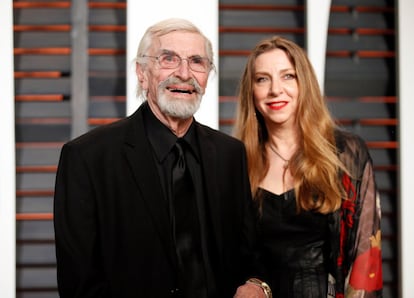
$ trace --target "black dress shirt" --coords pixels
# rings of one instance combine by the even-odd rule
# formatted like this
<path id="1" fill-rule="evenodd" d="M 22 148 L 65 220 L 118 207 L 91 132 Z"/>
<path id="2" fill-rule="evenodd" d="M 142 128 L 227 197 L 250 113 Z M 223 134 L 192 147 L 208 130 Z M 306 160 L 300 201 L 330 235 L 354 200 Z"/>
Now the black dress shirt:
<path id="1" fill-rule="evenodd" d="M 209 218 L 206 209 L 204 197 L 204 186 L 202 176 L 202 168 L 198 143 L 194 123 L 192 123 L 187 132 L 182 138 L 186 144 L 185 156 L 188 169 L 189 169 L 194 184 L 200 227 L 201 247 L 203 258 L 203 263 L 206 279 L 207 290 L 206 297 L 213 297 L 215 290 L 214 279 L 211 272 L 209 259 L 212 257 L 207 252 L 212 250 L 206 248 L 212 245 L 208 239 L 212 239 L 209 235 Z M 147 105 L 143 112 L 145 129 L 148 138 L 153 150 L 153 156 L 156 162 L 157 168 L 162 184 L 165 201 L 165 208 L 167 208 L 172 219 L 172 211 L 169 203 L 172 199 L 171 184 L 171 169 L 175 161 L 174 146 L 178 138 L 170 129 L 158 120 Z"/>

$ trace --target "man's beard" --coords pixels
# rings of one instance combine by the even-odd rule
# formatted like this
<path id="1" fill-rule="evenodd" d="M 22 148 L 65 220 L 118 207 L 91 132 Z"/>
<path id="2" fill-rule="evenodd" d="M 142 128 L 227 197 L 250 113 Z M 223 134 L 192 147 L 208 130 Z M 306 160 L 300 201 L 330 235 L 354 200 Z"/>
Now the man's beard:
<path id="1" fill-rule="evenodd" d="M 170 77 L 164 81 L 159 84 L 158 89 L 158 97 L 157 102 L 160 110 L 165 114 L 172 117 L 183 119 L 187 119 L 193 116 L 197 111 L 199 109 L 204 91 L 195 79 L 191 79 L 186 82 L 184 82 L 179 79 L 174 77 Z M 171 84 L 178 84 L 180 83 L 185 83 L 190 85 L 194 87 L 196 94 L 196 98 L 190 101 L 187 99 L 173 98 L 168 96 L 165 91 L 167 86 Z"/>

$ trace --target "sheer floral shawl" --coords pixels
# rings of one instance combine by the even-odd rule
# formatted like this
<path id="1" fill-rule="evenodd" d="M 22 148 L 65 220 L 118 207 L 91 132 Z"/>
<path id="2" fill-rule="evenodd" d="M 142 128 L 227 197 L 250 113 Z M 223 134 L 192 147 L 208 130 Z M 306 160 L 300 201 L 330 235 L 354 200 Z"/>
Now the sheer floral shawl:
<path id="1" fill-rule="evenodd" d="M 347 198 L 343 200 L 341 209 L 333 214 L 330 222 L 331 244 L 331 261 L 330 296 L 338 298 L 347 297 L 382 297 L 382 269 L 381 246 L 381 232 L 380 225 L 381 213 L 379 196 L 374 177 L 372 161 L 365 143 L 362 139 L 353 134 L 337 130 L 336 139 L 340 158 L 348 170 L 350 174 L 341 173 L 342 182 L 347 194 Z"/>

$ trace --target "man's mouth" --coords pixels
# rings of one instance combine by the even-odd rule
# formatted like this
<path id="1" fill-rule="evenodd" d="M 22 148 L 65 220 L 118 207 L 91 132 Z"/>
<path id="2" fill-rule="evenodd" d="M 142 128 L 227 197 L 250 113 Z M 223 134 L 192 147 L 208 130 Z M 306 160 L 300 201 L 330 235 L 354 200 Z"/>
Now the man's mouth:
<path id="1" fill-rule="evenodd" d="M 192 94 L 197 91 L 193 89 L 183 88 L 167 87 L 166 89 L 170 91 L 170 92 L 181 93 Z"/>

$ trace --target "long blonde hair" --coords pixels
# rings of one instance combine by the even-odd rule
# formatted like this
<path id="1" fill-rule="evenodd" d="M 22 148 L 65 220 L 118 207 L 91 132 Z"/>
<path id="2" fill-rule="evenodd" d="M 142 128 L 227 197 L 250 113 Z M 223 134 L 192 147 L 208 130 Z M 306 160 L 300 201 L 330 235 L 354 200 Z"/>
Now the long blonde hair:
<path id="1" fill-rule="evenodd" d="M 335 140 L 335 123 L 328 109 L 319 87 L 317 79 L 312 66 L 307 56 L 301 47 L 291 41 L 279 36 L 274 36 L 258 43 L 249 56 L 239 86 L 238 105 L 234 130 L 234 135 L 245 143 L 247 153 L 249 173 L 253 197 L 260 200 L 257 194 L 260 182 L 264 179 L 269 168 L 269 162 L 265 148 L 269 135 L 262 115 L 255 108 L 253 93 L 253 80 L 255 73 L 255 62 L 257 57 L 266 52 L 276 49 L 285 51 L 296 72 L 299 91 L 298 104 L 296 115 L 298 134 L 300 139 L 297 150 L 290 160 L 289 167 L 293 178 L 298 210 L 314 210 L 321 213 L 333 212 L 339 208 L 344 193 L 339 176 L 339 169 L 346 170 L 338 157 Z"/>

